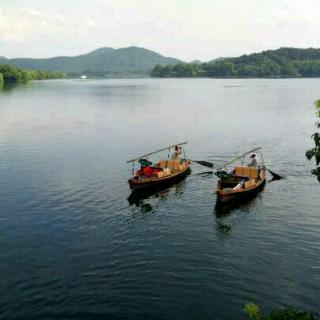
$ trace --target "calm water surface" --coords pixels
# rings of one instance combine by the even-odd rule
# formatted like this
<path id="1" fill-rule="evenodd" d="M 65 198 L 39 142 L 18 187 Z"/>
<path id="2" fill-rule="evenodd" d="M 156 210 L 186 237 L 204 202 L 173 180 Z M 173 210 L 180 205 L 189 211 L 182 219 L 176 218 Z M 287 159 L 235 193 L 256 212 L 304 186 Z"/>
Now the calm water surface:
<path id="1" fill-rule="evenodd" d="M 260 304 L 264 310 L 288 305 L 320 312 L 319 294 L 320 290 L 320 213 L 319 184 L 308 174 L 312 166 L 305 160 L 304 153 L 311 145 L 310 137 L 315 120 L 313 101 L 320 96 L 320 79 L 270 80 L 210 80 L 139 79 L 86 81 L 68 80 L 35 82 L 0 94 L 0 290 L 1 296 L 0 319 L 206 319 L 239 319 L 243 317 L 243 305 L 250 301 Z M 263 146 L 266 163 L 275 171 L 285 175 L 285 180 L 267 183 L 263 191 L 254 199 L 237 207 L 216 208 L 215 184 L 218 179 L 205 168 L 194 165 L 192 174 L 179 184 L 131 204 L 126 200 L 130 193 L 126 182 L 131 172 L 125 160 L 153 149 L 186 140 L 190 141 L 186 150 L 191 158 L 213 161 L 218 164 L 252 147 Z"/>

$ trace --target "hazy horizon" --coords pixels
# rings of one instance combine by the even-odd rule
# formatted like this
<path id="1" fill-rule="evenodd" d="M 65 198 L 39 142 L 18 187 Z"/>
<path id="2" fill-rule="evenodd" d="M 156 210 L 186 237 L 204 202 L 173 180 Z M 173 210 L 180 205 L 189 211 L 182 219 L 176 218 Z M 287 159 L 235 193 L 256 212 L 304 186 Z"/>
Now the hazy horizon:
<path id="1" fill-rule="evenodd" d="M 101 47 L 119 48 L 133 46 L 143 47 L 168 57 L 172 57 L 187 61 L 197 60 L 206 61 L 221 57 L 230 57 L 284 47 L 297 47 L 301 48 L 320 47 L 317 40 L 320 29 L 318 18 L 320 11 L 320 4 L 315 0 L 298 1 L 294 3 L 288 0 L 262 0 L 258 2 L 251 0 L 238 1 L 234 0 L 171 0 L 152 1 L 142 0 L 112 0 L 107 2 L 102 0 L 84 0 L 80 1 L 70 0 L 66 3 L 61 0 L 49 0 L 45 2 L 40 0 L 2 0 L 0 11 L 0 55 L 9 58 L 27 57 L 36 58 L 45 58 L 57 56 L 74 56 L 87 53 Z"/>

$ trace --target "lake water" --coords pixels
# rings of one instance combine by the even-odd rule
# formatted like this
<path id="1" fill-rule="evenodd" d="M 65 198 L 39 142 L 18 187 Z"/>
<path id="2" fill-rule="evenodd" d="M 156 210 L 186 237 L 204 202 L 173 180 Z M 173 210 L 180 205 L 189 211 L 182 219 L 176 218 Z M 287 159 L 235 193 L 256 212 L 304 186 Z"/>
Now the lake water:
<path id="1" fill-rule="evenodd" d="M 35 82 L 0 93 L 0 290 L 1 294 L 0 319 L 244 319 L 243 307 L 248 301 L 260 304 L 264 312 L 276 307 L 292 306 L 320 312 L 319 294 L 320 290 L 320 210 L 319 185 L 309 173 L 313 165 L 305 160 L 304 153 L 312 144 L 310 136 L 315 130 L 314 100 L 320 97 L 320 79 L 266 79 L 256 80 L 170 79 L 112 79 L 108 80 L 66 80 Z M 133 203 L 126 201 L 130 193 L 127 181 L 132 169 L 125 163 L 128 159 L 164 146 L 185 140 L 189 142 L 186 148 L 187 154 L 191 159 L 208 160 L 218 164 L 256 146 L 262 146 L 266 163 L 273 170 L 285 176 L 284 180 L 269 182 L 257 197 L 240 206 L 217 208 L 214 190 L 217 178 L 204 167 L 193 165 L 192 172 L 186 179 L 170 188 Z"/>

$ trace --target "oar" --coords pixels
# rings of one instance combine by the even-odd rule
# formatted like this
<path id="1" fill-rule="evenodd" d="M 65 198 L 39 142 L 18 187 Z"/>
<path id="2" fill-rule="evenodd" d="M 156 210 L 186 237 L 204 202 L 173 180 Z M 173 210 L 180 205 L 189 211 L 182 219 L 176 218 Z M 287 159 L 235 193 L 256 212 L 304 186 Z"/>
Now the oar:
<path id="1" fill-rule="evenodd" d="M 199 164 L 203 166 L 210 167 L 208 168 L 213 168 L 214 164 L 206 161 L 196 160 L 192 160 L 188 159 L 192 162 L 194 162 Z"/>
<path id="2" fill-rule="evenodd" d="M 198 160 L 184 159 L 180 159 L 183 160 L 189 160 L 190 162 L 194 162 L 201 165 L 211 168 L 213 168 L 214 164 L 207 161 Z"/>
<path id="3" fill-rule="evenodd" d="M 278 180 L 282 179 L 284 177 L 282 177 L 278 174 L 272 171 L 268 168 L 266 168 L 271 174 L 273 177 L 273 179 Z"/>

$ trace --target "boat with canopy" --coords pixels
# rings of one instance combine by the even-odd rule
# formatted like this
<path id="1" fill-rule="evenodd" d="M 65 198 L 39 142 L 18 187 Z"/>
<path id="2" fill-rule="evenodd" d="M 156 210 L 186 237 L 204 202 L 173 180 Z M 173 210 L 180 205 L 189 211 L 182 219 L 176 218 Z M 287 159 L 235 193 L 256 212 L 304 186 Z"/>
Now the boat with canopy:
<path id="1" fill-rule="evenodd" d="M 261 151 L 261 147 L 260 147 L 250 150 L 226 163 L 221 167 L 215 173 L 219 178 L 216 189 L 217 199 L 221 202 L 226 202 L 235 199 L 244 198 L 252 195 L 262 189 L 266 181 L 267 170 L 264 164 L 264 160 Z M 246 158 L 249 154 L 255 155 L 251 157 L 258 158 L 255 166 L 250 166 L 245 164 Z M 243 159 L 241 165 L 236 166 L 229 172 L 225 168 L 239 159 Z"/>
<path id="2" fill-rule="evenodd" d="M 128 181 L 131 189 L 138 190 L 149 189 L 171 184 L 178 181 L 186 176 L 190 171 L 190 160 L 186 159 L 186 158 L 183 146 L 187 144 L 187 142 L 184 142 L 166 147 L 143 155 L 131 160 L 127 160 L 127 164 L 132 163 L 132 177 Z M 167 159 L 160 159 L 153 163 L 149 160 L 149 156 L 162 152 L 168 150 L 168 154 Z M 183 153 L 185 159 L 180 159 L 170 160 L 170 152 L 176 148 L 179 148 L 179 153 Z M 140 164 L 140 168 L 136 171 L 135 167 L 136 162 Z"/>

